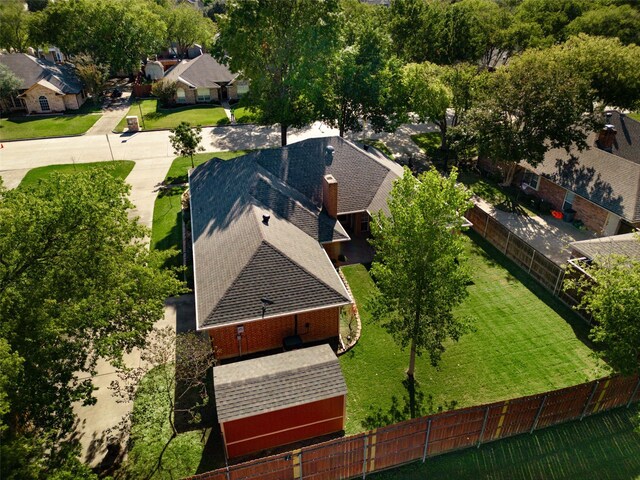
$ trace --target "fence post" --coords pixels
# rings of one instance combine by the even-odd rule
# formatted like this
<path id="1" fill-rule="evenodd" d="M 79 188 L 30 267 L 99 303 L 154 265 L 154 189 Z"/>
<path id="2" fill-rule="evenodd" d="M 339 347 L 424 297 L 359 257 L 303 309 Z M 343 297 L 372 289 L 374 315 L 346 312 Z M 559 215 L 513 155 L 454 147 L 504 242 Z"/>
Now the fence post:
<path id="1" fill-rule="evenodd" d="M 490 215 L 486 212 L 483 211 L 484 214 L 485 212 L 485 217 L 486 219 L 484 232 L 483 237 L 486 238 L 487 231 L 488 229 L 489 219 Z M 477 206 L 476 208 L 478 208 Z"/>
<path id="2" fill-rule="evenodd" d="M 230 474 L 229 467 L 230 466 L 226 465 L 226 476 L 227 480 L 230 480 Z"/>
<path id="3" fill-rule="evenodd" d="M 368 436 L 368 432 L 364 437 L 364 450 L 363 459 L 362 478 L 364 479 L 366 478 L 366 474 L 367 456 Z"/>
<path id="4" fill-rule="evenodd" d="M 536 251 L 537 250 L 533 249 L 533 252 L 530 264 L 528 271 L 529 275 L 530 274 L 534 261 L 536 253 Z"/>
<path id="5" fill-rule="evenodd" d="M 600 381 L 598 379 L 595 383 L 590 395 L 586 403 L 580 418 L 581 422 L 582 420 L 586 414 L 588 408 L 591 403 L 591 401 L 599 385 Z"/>
<path id="6" fill-rule="evenodd" d="M 548 395 L 545 395 L 538 410 L 531 429 L 529 434 L 532 434 L 535 430 L 537 426 L 540 417 L 546 402 Z"/>
<path id="7" fill-rule="evenodd" d="M 507 254 L 507 252 L 511 235 L 511 231 L 509 229 L 506 244 L 504 250 L 505 257 Z"/>
<path id="8" fill-rule="evenodd" d="M 554 295 L 558 295 L 561 285 L 561 280 L 564 276 L 564 270 L 560 268 L 559 272 L 555 287 L 554 288 L 553 293 Z"/>
<path id="9" fill-rule="evenodd" d="M 627 404 L 627 408 L 629 408 L 637 392 L 640 387 L 640 377 L 631 395 Z"/>
<path id="10" fill-rule="evenodd" d="M 424 463 L 426 459 L 428 446 L 429 439 L 430 435 L 432 419 L 430 418 L 428 419 L 427 428 L 425 441 L 423 455 L 422 459 L 422 463 Z"/>
<path id="11" fill-rule="evenodd" d="M 490 407 L 488 405 L 486 408 L 482 428 L 478 441 L 477 447 L 479 448 L 481 444 L 481 443 L 484 433 L 488 419 L 489 411 Z"/>

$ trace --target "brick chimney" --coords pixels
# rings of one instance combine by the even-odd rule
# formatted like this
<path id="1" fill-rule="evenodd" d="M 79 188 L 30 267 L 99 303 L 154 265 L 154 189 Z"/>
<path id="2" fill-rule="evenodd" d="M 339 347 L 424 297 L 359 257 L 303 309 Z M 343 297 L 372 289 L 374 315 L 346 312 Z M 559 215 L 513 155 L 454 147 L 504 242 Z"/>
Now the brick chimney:
<path id="1" fill-rule="evenodd" d="M 613 146 L 615 142 L 617 132 L 613 124 L 606 124 L 603 129 L 599 132 L 598 137 L 596 141 L 596 145 L 601 149 L 610 153 L 613 151 Z"/>
<path id="2" fill-rule="evenodd" d="M 335 178 L 330 174 L 328 174 L 323 177 L 323 206 L 329 216 L 333 218 L 337 218 L 338 210 L 338 184 Z"/>

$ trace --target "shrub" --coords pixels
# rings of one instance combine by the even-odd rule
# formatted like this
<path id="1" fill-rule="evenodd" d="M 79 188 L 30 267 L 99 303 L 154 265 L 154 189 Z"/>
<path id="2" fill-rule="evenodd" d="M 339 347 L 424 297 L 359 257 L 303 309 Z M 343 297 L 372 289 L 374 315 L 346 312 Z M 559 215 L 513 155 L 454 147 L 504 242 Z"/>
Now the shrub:
<path id="1" fill-rule="evenodd" d="M 151 90 L 152 94 L 158 98 L 161 106 L 166 107 L 171 105 L 174 103 L 177 90 L 177 86 L 176 82 L 168 81 L 159 81 L 153 85 Z"/>

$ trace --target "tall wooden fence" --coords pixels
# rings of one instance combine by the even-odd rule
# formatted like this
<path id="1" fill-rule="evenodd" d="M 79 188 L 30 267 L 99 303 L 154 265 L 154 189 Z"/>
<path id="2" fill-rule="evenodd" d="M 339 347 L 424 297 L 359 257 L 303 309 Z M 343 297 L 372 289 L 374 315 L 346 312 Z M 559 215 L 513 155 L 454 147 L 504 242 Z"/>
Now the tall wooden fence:
<path id="1" fill-rule="evenodd" d="M 574 307 L 578 302 L 571 292 L 567 292 L 562 288 L 565 277 L 577 273 L 555 263 L 524 240 L 509 230 L 493 217 L 478 206 L 475 206 L 464 215 L 473 224 L 472 229 L 483 237 L 523 269 L 539 283 L 568 305 Z M 591 318 L 583 312 L 577 311 L 588 323 Z"/>
<path id="2" fill-rule="evenodd" d="M 440 413 L 406 421 L 359 434 L 305 447 L 283 454 L 262 458 L 191 477 L 190 480 L 248 480 L 255 479 L 278 480 L 302 479 L 319 480 L 345 479 L 358 477 L 366 478 L 367 474 L 383 470 L 444 453 L 475 446 L 569 421 L 583 418 L 606 410 L 640 401 L 640 378 L 636 377 L 611 377 L 551 392 L 469 408 Z"/>

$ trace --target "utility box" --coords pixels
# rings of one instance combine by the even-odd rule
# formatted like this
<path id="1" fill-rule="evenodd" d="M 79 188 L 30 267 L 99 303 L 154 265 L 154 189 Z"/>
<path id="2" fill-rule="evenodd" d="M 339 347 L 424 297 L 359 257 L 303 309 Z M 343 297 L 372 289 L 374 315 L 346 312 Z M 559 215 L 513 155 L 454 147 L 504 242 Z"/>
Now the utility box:
<path id="1" fill-rule="evenodd" d="M 136 116 L 127 116 L 126 118 L 127 124 L 127 128 L 129 132 L 137 132 L 140 130 L 139 126 L 138 117 Z"/>

